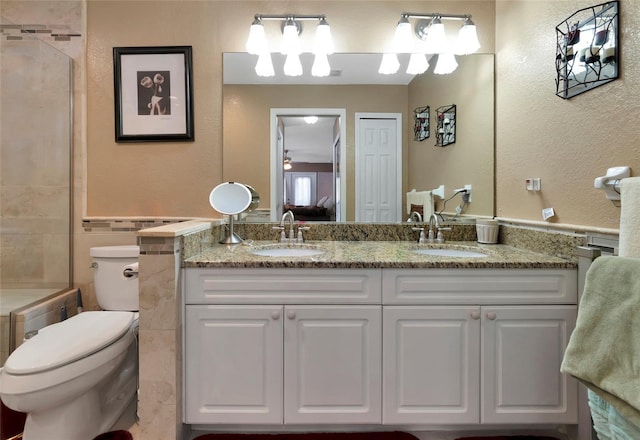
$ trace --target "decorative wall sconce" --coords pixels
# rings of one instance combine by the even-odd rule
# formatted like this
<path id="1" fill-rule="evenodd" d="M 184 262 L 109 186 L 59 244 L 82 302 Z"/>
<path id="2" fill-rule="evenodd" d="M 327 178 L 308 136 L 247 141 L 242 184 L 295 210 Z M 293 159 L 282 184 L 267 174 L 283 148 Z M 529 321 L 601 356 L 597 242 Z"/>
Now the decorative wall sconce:
<path id="1" fill-rule="evenodd" d="M 400 69 L 397 53 L 407 53 L 411 54 L 406 73 L 411 74 L 422 74 L 429 68 L 430 55 L 438 55 L 438 60 L 434 73 L 441 74 L 447 74 L 452 72 L 458 67 L 454 55 L 465 55 L 477 52 L 480 47 L 477 35 L 476 27 L 469 14 L 412 13 L 403 12 L 397 25 L 391 51 L 384 54 L 379 70 L 380 74 L 394 74 Z M 459 31 L 454 47 L 449 47 L 445 30 L 442 20 L 464 20 L 463 25 Z M 417 19 L 413 33 L 410 19 Z"/>
<path id="2" fill-rule="evenodd" d="M 557 42 L 556 65 L 557 76 L 556 81 L 556 95 L 562 98 L 567 99 L 614 80 L 618 77 L 619 53 L 618 20 L 618 0 L 581 9 L 577 11 L 556 27 Z"/>
<path id="3" fill-rule="evenodd" d="M 302 76 L 303 70 L 299 55 L 303 52 L 299 39 L 299 35 L 302 31 L 302 21 L 313 20 L 318 21 L 312 52 L 315 56 L 311 75 L 320 77 L 329 76 L 331 70 L 327 55 L 334 53 L 334 48 L 329 25 L 324 15 L 295 15 L 289 14 L 277 15 L 255 14 L 246 45 L 247 52 L 258 56 L 255 69 L 258 76 L 275 76 L 269 45 L 266 38 L 263 21 L 272 20 L 281 21 L 282 36 L 281 47 L 281 53 L 286 56 L 284 67 L 284 74 L 288 76 Z"/>
<path id="4" fill-rule="evenodd" d="M 428 138 L 429 138 L 430 134 L 429 120 L 430 120 L 430 106 L 425 106 L 414 109 L 414 141 L 423 141 Z"/>
<path id="5" fill-rule="evenodd" d="M 443 147 L 456 142 L 456 105 L 452 103 L 452 105 L 440 107 L 436 109 L 436 121 L 437 125 L 436 138 L 436 142 L 435 146 Z"/>

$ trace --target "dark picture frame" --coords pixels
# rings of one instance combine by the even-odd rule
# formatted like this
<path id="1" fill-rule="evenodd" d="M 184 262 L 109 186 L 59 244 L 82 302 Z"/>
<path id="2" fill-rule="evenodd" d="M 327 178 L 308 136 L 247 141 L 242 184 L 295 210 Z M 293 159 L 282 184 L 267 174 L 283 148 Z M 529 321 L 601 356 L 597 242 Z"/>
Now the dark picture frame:
<path id="1" fill-rule="evenodd" d="M 167 47 L 113 47 L 115 118 L 115 142 L 159 142 L 194 141 L 192 66 L 192 46 L 169 46 Z"/>

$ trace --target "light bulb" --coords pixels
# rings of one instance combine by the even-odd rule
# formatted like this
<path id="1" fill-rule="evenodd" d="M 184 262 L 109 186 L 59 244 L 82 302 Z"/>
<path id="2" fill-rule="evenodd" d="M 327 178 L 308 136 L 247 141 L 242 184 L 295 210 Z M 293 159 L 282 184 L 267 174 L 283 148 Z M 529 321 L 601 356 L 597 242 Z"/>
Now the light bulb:
<path id="1" fill-rule="evenodd" d="M 424 73 L 429 67 L 429 64 L 425 54 L 412 53 L 410 58 L 408 66 L 406 72 L 407 74 L 416 75 Z"/>
<path id="2" fill-rule="evenodd" d="M 246 44 L 246 49 L 249 54 L 258 55 L 264 52 L 268 52 L 268 45 L 265 34 L 264 27 L 260 19 L 256 18 L 252 24 L 250 28 L 250 32 Z"/>
<path id="3" fill-rule="evenodd" d="M 324 17 L 322 17 L 316 29 L 316 33 L 315 35 L 313 53 L 317 55 L 322 54 L 329 55 L 334 53 L 334 46 L 329 25 Z"/>
<path id="4" fill-rule="evenodd" d="M 258 60 L 255 67 L 255 71 L 258 76 L 265 77 L 270 77 L 275 75 L 275 73 L 270 53 L 265 52 L 258 55 Z"/>
<path id="5" fill-rule="evenodd" d="M 300 54 L 301 52 L 300 43 L 298 33 L 298 27 L 293 19 L 287 19 L 286 23 L 283 29 L 283 35 L 282 40 L 281 53 L 285 55 L 294 54 Z"/>
<path id="6" fill-rule="evenodd" d="M 477 35 L 476 25 L 468 17 L 458 33 L 456 44 L 455 53 L 459 55 L 465 55 L 477 52 L 480 48 L 480 44 Z"/>
<path id="7" fill-rule="evenodd" d="M 411 53 L 413 50 L 413 38 L 412 34 L 411 25 L 406 16 L 402 16 L 400 20 L 397 25 L 394 36 L 393 47 L 393 51 L 396 53 Z"/>
<path id="8" fill-rule="evenodd" d="M 314 60 L 312 67 L 312 76 L 319 77 L 325 77 L 330 75 L 331 71 L 330 65 L 326 54 L 316 54 Z"/>
<path id="9" fill-rule="evenodd" d="M 447 41 L 444 26 L 441 21 L 438 17 L 435 17 L 428 28 L 427 36 L 425 41 L 426 53 L 435 54 L 439 54 L 443 53 L 447 51 Z"/>
<path id="10" fill-rule="evenodd" d="M 378 73 L 387 75 L 390 74 L 395 74 L 398 70 L 400 66 L 397 55 L 394 53 L 385 53 L 382 58 L 382 60 L 379 68 Z"/>
<path id="11" fill-rule="evenodd" d="M 287 76 L 302 76 L 303 70 L 299 55 L 297 54 L 288 54 L 285 61 L 284 66 L 284 74 Z"/>
<path id="12" fill-rule="evenodd" d="M 458 65 L 455 56 L 451 53 L 443 53 L 438 55 L 438 60 L 434 72 L 436 74 L 447 74 L 451 73 L 457 69 Z"/>

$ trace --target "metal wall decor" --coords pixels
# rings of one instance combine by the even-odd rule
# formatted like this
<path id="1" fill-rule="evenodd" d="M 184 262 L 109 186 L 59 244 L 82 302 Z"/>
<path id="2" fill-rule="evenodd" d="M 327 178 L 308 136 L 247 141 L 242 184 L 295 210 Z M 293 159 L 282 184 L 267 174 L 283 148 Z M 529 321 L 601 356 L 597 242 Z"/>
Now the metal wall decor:
<path id="1" fill-rule="evenodd" d="M 430 109 L 429 105 L 424 107 L 419 107 L 414 110 L 414 141 L 423 141 L 430 137 L 430 128 L 429 124 L 430 118 Z"/>
<path id="2" fill-rule="evenodd" d="M 435 146 L 443 147 L 456 142 L 456 105 L 453 104 L 448 106 L 443 106 L 436 109 L 436 121 L 437 125 L 436 132 L 436 142 Z"/>
<path id="3" fill-rule="evenodd" d="M 618 0 L 580 9 L 570 16 L 556 27 L 557 42 L 556 65 L 557 76 L 556 81 L 556 95 L 562 98 L 567 99 L 612 81 L 618 78 L 619 58 L 619 42 L 618 27 L 619 5 Z"/>

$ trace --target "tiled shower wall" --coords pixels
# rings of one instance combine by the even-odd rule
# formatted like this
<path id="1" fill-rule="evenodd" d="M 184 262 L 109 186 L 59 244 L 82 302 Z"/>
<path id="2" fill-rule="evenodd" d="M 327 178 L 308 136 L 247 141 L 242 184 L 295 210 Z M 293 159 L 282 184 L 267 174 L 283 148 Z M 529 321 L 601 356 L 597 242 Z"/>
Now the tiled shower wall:
<path id="1" fill-rule="evenodd" d="M 0 141 L 0 202 L 1 215 L 0 266 L 1 270 L 0 287 L 18 288 L 67 287 L 70 279 L 71 163 L 71 66 L 69 57 L 36 38 L 17 40 L 1 39 L 0 46 L 2 89 L 0 97 L 2 131 Z"/>

